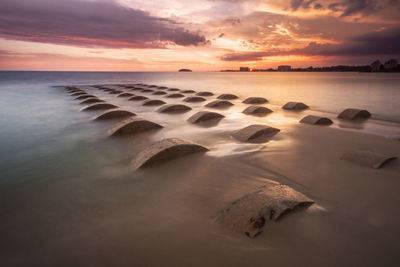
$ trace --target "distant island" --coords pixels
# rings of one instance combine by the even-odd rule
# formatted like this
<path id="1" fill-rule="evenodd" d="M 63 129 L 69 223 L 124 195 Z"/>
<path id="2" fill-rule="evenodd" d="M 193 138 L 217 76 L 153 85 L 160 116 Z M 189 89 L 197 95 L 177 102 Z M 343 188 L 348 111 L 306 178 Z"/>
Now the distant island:
<path id="1" fill-rule="evenodd" d="M 268 69 L 255 69 L 248 67 L 241 67 L 237 70 L 221 70 L 221 72 L 282 72 L 400 72 L 400 66 L 396 59 L 391 59 L 382 64 L 378 59 L 369 65 L 351 66 L 343 65 L 323 67 L 312 67 L 312 66 L 305 68 L 293 68 L 289 65 L 282 65 L 277 67 L 277 69 L 270 68 Z"/>
<path id="2" fill-rule="evenodd" d="M 179 72 L 192 72 L 192 70 L 190 69 L 180 69 Z"/>

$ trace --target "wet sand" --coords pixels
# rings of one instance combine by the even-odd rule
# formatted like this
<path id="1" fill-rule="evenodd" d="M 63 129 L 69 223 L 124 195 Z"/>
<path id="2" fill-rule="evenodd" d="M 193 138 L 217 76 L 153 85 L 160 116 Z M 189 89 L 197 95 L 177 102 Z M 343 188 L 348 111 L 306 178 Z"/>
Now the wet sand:
<path id="1" fill-rule="evenodd" d="M 307 114 L 321 115 L 311 110 L 298 113 L 285 111 L 268 103 L 264 105 L 274 111 L 265 117 L 255 117 L 240 113 L 247 105 L 240 103 L 244 99 L 232 100 L 235 106 L 218 112 L 226 117 L 213 127 L 203 127 L 187 123 L 187 118 L 204 108 L 205 104 L 216 98 L 211 96 L 206 103 L 190 103 L 193 110 L 184 114 L 162 114 L 156 112 L 157 107 L 146 107 L 94 89 L 80 87 L 108 102 L 164 126 L 163 130 L 114 140 L 107 137 L 106 130 L 117 122 L 91 122 L 89 114 L 85 123 L 94 124 L 105 132 L 102 142 L 120 148 L 126 155 L 115 161 L 108 155 L 104 155 L 103 163 L 108 160 L 98 177 L 82 180 L 71 186 L 63 180 L 44 185 L 31 195 L 33 206 L 27 205 L 21 212 L 15 211 L 3 226 L 3 240 L 20 246 L 3 248 L 5 266 L 261 266 L 399 266 L 397 253 L 400 218 L 398 211 L 400 180 L 400 162 L 396 160 L 379 169 L 364 167 L 342 159 L 342 155 L 348 151 L 367 150 L 383 154 L 399 156 L 400 142 L 387 137 L 400 132 L 397 125 L 368 122 L 371 128 L 387 134 L 386 136 L 359 130 L 364 124 L 344 123 L 348 128 L 339 128 L 340 122 L 327 114 L 335 122 L 331 127 L 300 124 L 299 120 Z M 290 214 L 276 223 L 266 225 L 262 234 L 252 239 L 215 222 L 215 215 L 229 203 L 273 180 L 287 185 L 313 199 L 316 203 L 306 210 Z M 143 170 L 134 171 L 128 163 L 138 152 L 158 140 L 171 137 L 184 138 L 206 146 L 211 150 L 203 155 L 192 155 Z M 231 132 L 254 123 L 263 123 L 282 130 L 268 142 L 259 144 L 240 143 L 231 137 Z M 19 231 L 34 224 L 32 231 Z M 181 103 L 179 99 L 172 99 L 167 103 Z M 82 108 L 78 100 L 75 113 Z M 150 99 L 167 99 L 161 95 Z"/>

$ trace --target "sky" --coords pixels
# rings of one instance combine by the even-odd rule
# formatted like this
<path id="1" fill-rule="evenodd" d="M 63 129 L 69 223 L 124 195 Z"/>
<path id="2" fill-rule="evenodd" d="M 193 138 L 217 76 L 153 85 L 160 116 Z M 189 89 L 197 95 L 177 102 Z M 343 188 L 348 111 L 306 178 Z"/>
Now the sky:
<path id="1" fill-rule="evenodd" d="M 400 59 L 400 0 L 193 0 L 16 0 L 0 0 L 0 70 L 57 70 L 80 71 L 175 71 L 181 68 L 189 68 L 195 71 L 215 71 L 223 69 L 236 69 L 242 66 L 257 68 L 275 68 L 279 65 L 289 65 L 296 67 L 369 64 L 376 59 L 383 61 L 393 58 Z"/>

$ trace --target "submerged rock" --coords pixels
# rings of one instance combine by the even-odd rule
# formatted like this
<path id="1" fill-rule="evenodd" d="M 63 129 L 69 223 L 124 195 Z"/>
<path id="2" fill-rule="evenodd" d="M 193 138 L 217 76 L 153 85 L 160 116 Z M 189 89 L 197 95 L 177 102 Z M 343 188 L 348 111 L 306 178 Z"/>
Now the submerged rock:
<path id="1" fill-rule="evenodd" d="M 132 161 L 132 164 L 135 169 L 156 165 L 190 154 L 209 151 L 208 149 L 200 145 L 193 142 L 175 138 L 168 138 L 155 143 L 148 147 L 137 155 Z"/>
<path id="2" fill-rule="evenodd" d="M 185 105 L 179 104 L 167 104 L 169 105 L 165 105 L 158 109 L 158 112 L 163 113 L 184 113 L 190 110 L 191 110 L 191 108 Z"/>
<path id="3" fill-rule="evenodd" d="M 97 110 L 104 110 L 117 108 L 117 106 L 107 103 L 97 103 L 93 104 L 83 108 L 82 110 L 84 111 Z"/>
<path id="4" fill-rule="evenodd" d="M 161 100 L 156 100 L 148 99 L 150 100 L 146 100 L 143 104 L 143 106 L 159 106 L 164 104 L 167 103 Z"/>
<path id="5" fill-rule="evenodd" d="M 224 116 L 215 112 L 204 111 L 200 111 L 191 116 L 188 120 L 190 122 L 195 124 L 200 123 L 205 121 L 214 120 L 220 120 L 226 116 Z"/>
<path id="6" fill-rule="evenodd" d="M 106 101 L 99 99 L 95 97 L 92 98 L 90 98 L 86 99 L 79 104 L 83 104 L 96 103 L 102 103 Z"/>
<path id="7" fill-rule="evenodd" d="M 84 91 L 82 91 L 80 92 L 72 93 L 71 96 L 76 96 L 84 95 L 88 94 Z"/>
<path id="8" fill-rule="evenodd" d="M 146 93 L 154 92 L 154 90 L 148 89 L 144 89 L 142 90 L 141 91 L 141 92 Z"/>
<path id="9" fill-rule="evenodd" d="M 230 102 L 225 100 L 215 100 L 205 105 L 206 107 L 215 108 L 226 108 L 234 105 Z"/>
<path id="10" fill-rule="evenodd" d="M 250 97 L 246 99 L 241 103 L 250 104 L 263 104 L 268 102 L 268 100 L 264 98 L 260 97 Z"/>
<path id="11" fill-rule="evenodd" d="M 94 98 L 95 96 L 87 94 L 83 95 L 81 95 L 75 98 L 74 100 L 80 100 L 90 98 Z"/>
<path id="12" fill-rule="evenodd" d="M 333 122 L 329 118 L 316 116 L 312 115 L 308 115 L 300 120 L 300 123 L 304 123 L 314 125 L 331 125 Z"/>
<path id="13" fill-rule="evenodd" d="M 359 165 L 376 169 L 383 167 L 388 163 L 396 159 L 397 159 L 397 157 L 392 155 L 385 155 L 369 151 L 349 151 L 351 152 L 346 152 L 341 158 L 348 161 Z"/>
<path id="14" fill-rule="evenodd" d="M 162 91 L 157 91 L 151 94 L 154 95 L 163 95 L 168 94 L 166 92 Z"/>
<path id="15" fill-rule="evenodd" d="M 171 94 L 164 96 L 167 98 L 180 98 L 184 97 L 184 95 L 179 93 L 173 93 L 175 94 Z"/>
<path id="16" fill-rule="evenodd" d="M 195 91 L 193 90 L 181 90 L 182 93 L 189 94 L 195 93 Z"/>
<path id="17" fill-rule="evenodd" d="M 258 124 L 254 124 L 246 127 L 237 131 L 232 134 L 233 137 L 240 141 L 245 142 L 253 142 L 257 143 L 264 142 L 268 141 L 271 137 L 277 134 L 280 130 L 276 128 L 265 125 Z"/>
<path id="18" fill-rule="evenodd" d="M 162 89 L 163 90 L 168 88 L 165 86 L 158 86 L 158 89 Z"/>
<path id="19" fill-rule="evenodd" d="M 250 106 L 241 112 L 245 113 L 243 114 L 259 116 L 264 116 L 272 112 L 274 112 L 273 111 L 265 107 L 259 106 Z"/>
<path id="20" fill-rule="evenodd" d="M 137 115 L 129 111 L 117 109 L 114 110 L 108 110 L 102 113 L 95 118 L 93 119 L 96 120 L 106 120 L 111 119 L 122 118 L 131 116 L 135 116 Z"/>
<path id="21" fill-rule="evenodd" d="M 241 198 L 236 200 L 223 209 L 216 217 L 216 222 L 221 224 L 240 233 L 245 234 L 251 238 L 255 237 L 261 233 L 266 225 L 273 223 L 277 221 L 286 215 L 296 210 L 305 209 L 312 205 L 315 202 L 303 194 L 287 186 L 279 184 L 263 186 L 256 191 L 246 195 Z"/>
<path id="22" fill-rule="evenodd" d="M 108 132 L 110 136 L 122 136 L 138 134 L 144 132 L 152 130 L 159 129 L 163 128 L 164 127 L 158 124 L 141 118 L 137 118 L 133 117 L 120 122 L 111 129 Z"/>
<path id="23" fill-rule="evenodd" d="M 111 94 L 118 94 L 123 93 L 123 91 L 117 90 L 113 90 L 108 92 Z"/>
<path id="24" fill-rule="evenodd" d="M 338 116 L 339 119 L 350 120 L 354 120 L 367 119 L 372 115 L 367 110 L 357 109 L 352 108 L 348 108 L 341 112 Z"/>
<path id="25" fill-rule="evenodd" d="M 192 103 L 197 102 L 201 102 L 206 101 L 206 99 L 202 97 L 197 96 L 193 96 L 191 97 L 187 97 L 182 100 L 185 102 L 190 102 Z"/>
<path id="26" fill-rule="evenodd" d="M 309 107 L 305 104 L 301 102 L 289 102 L 285 104 L 282 108 L 286 110 L 291 110 L 298 111 L 303 110 L 308 108 Z"/>
<path id="27" fill-rule="evenodd" d="M 200 96 L 211 96 L 215 95 L 211 92 L 207 91 L 201 91 L 203 92 L 199 92 L 195 95 Z"/>
<path id="28" fill-rule="evenodd" d="M 125 92 L 120 94 L 116 97 L 131 97 L 135 95 L 131 93 L 127 93 Z"/>
<path id="29" fill-rule="evenodd" d="M 233 100 L 238 98 L 239 97 L 233 94 L 222 94 L 216 98 L 219 98 L 217 99 L 229 100 Z"/>
<path id="30" fill-rule="evenodd" d="M 181 90 L 177 88 L 170 88 L 168 89 L 166 90 L 168 91 L 172 91 L 170 92 L 179 91 Z"/>
<path id="31" fill-rule="evenodd" d="M 142 96 L 134 96 L 128 99 L 130 101 L 142 101 L 148 99 L 148 97 Z"/>

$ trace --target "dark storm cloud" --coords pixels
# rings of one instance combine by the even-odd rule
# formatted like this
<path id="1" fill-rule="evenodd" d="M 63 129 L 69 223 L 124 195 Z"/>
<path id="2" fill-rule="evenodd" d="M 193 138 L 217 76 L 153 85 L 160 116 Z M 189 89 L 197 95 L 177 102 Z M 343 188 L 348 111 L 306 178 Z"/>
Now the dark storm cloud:
<path id="1" fill-rule="evenodd" d="M 395 29 L 382 31 L 368 34 L 354 38 L 342 44 L 335 45 L 333 44 L 321 44 L 314 42 L 309 43 L 306 47 L 299 49 L 295 49 L 283 51 L 274 50 L 272 51 L 263 51 L 247 52 L 229 53 L 221 56 L 221 60 L 226 61 L 258 61 L 263 60 L 264 57 L 272 56 L 291 55 L 322 56 L 345 56 L 349 57 L 364 56 L 383 56 L 400 57 L 400 28 Z"/>
<path id="2" fill-rule="evenodd" d="M 94 47 L 125 48 L 159 48 L 171 43 L 184 46 L 205 44 L 207 42 L 204 36 L 188 31 L 172 20 L 154 17 L 145 12 L 138 10 L 121 6 L 116 1 L 98 1 L 76 0 L 61 1 L 51 0 L 0 0 L 0 37 L 9 39 L 81 46 Z"/>

